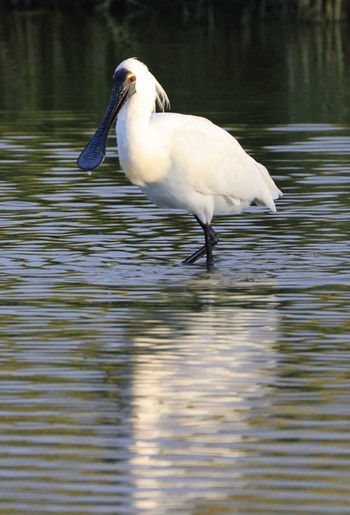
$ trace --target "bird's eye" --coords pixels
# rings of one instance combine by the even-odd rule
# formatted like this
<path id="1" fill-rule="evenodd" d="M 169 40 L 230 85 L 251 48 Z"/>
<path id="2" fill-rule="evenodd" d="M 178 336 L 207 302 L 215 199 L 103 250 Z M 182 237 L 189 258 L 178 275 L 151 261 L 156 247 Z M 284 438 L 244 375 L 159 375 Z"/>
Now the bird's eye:
<path id="1" fill-rule="evenodd" d="M 136 82 L 136 78 L 135 75 L 134 75 L 130 73 L 130 75 L 129 73 L 127 77 L 129 82 L 129 83 L 134 84 Z"/>

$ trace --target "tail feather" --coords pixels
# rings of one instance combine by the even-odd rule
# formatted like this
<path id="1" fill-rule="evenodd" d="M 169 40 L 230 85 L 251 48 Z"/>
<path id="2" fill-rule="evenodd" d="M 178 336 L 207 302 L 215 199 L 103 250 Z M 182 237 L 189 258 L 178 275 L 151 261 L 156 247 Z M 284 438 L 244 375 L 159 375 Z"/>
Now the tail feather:
<path id="1" fill-rule="evenodd" d="M 273 180 L 270 175 L 266 167 L 259 163 L 257 163 L 259 172 L 260 172 L 265 184 L 267 187 L 268 191 L 266 191 L 264 195 L 254 201 L 259 205 L 265 205 L 275 212 L 276 208 L 274 201 L 283 195 L 282 191 L 278 188 Z"/>

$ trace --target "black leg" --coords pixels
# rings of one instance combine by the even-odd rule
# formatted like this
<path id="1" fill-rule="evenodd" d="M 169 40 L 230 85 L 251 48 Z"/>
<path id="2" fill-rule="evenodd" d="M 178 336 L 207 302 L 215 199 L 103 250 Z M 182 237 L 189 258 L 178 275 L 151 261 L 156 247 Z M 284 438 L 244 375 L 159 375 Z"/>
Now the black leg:
<path id="1" fill-rule="evenodd" d="M 209 224 L 202 223 L 200 219 L 195 215 L 194 215 L 197 221 L 203 229 L 205 238 L 205 245 L 191 255 L 182 262 L 189 265 L 194 263 L 206 253 L 207 259 L 207 266 L 209 267 L 213 266 L 213 262 L 214 263 L 212 250 L 217 243 L 218 243 L 219 239 L 215 232 Z"/>

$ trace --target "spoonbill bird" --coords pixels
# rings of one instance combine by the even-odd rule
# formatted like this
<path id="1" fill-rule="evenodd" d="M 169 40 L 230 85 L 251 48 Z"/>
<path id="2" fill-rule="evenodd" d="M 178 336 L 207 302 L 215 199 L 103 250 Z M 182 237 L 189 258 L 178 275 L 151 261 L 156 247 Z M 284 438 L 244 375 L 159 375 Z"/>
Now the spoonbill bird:
<path id="1" fill-rule="evenodd" d="M 274 201 L 282 194 L 270 176 L 266 168 L 247 154 L 235 138 L 226 131 L 203 117 L 173 113 L 155 112 L 156 104 L 162 111 L 170 105 L 166 92 L 144 64 L 135 58 L 129 58 L 119 64 L 113 75 L 113 87 L 108 107 L 99 127 L 78 158 L 78 167 L 89 172 L 98 167 L 105 159 L 107 135 L 113 123 L 117 117 L 116 130 L 120 164 L 131 183 L 138 186 L 153 203 L 162 208 L 181 209 L 192 213 L 204 232 L 205 245 L 185 259 L 184 263 L 192 264 L 205 254 L 208 268 L 213 265 L 213 248 L 219 240 L 210 224 L 214 213 L 240 213 L 253 202 L 267 207 L 276 212 Z"/>

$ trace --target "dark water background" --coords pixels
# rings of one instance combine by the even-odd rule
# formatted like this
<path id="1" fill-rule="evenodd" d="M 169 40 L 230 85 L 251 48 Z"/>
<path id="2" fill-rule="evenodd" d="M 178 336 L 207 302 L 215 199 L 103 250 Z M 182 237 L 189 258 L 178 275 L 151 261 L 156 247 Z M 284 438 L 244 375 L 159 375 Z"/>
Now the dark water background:
<path id="1" fill-rule="evenodd" d="M 0 514 L 61 513 L 73 514 L 166 513 L 216 514 L 227 513 L 350 513 L 350 266 L 349 247 L 350 122 L 350 44 L 347 27 L 326 25 L 295 28 L 273 25 L 235 29 L 230 21 L 206 28 L 157 26 L 153 23 L 119 24 L 109 17 L 78 18 L 37 13 L 5 16 L 0 22 L 0 266 L 1 316 L 0 391 Z M 215 270 L 208 274 L 203 263 L 185 267 L 179 261 L 202 243 L 202 234 L 190 216 L 169 214 L 154 207 L 119 172 L 114 135 L 109 141 L 109 158 L 91 177 L 76 168 L 75 159 L 98 124 L 109 97 L 113 70 L 122 59 L 134 55 L 146 62 L 168 92 L 174 111 L 203 115 L 229 130 L 254 157 L 265 164 L 284 193 L 275 215 L 255 208 L 238 217 L 218 217 L 213 223 L 220 236 Z"/>

